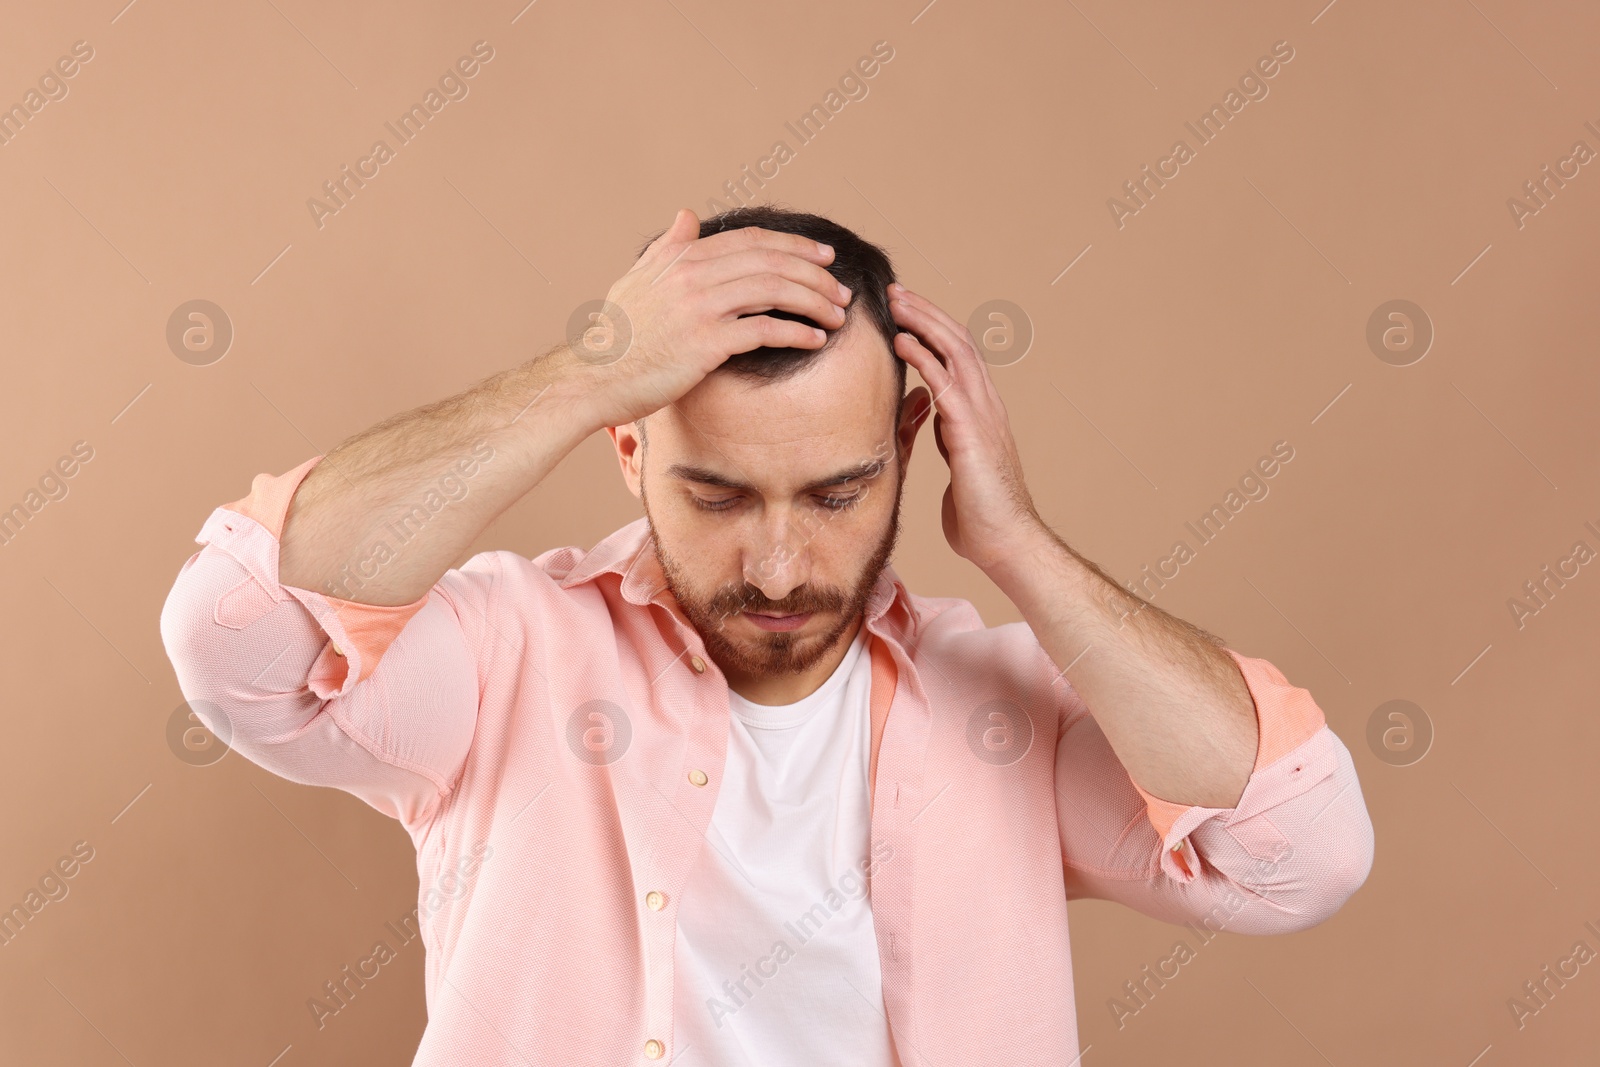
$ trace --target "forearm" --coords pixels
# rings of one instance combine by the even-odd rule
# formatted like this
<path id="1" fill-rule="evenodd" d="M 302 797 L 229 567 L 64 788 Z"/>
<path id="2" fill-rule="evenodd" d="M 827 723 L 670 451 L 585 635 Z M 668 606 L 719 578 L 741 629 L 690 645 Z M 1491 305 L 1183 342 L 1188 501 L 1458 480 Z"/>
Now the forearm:
<path id="1" fill-rule="evenodd" d="M 279 565 L 281 582 L 364 604 L 409 605 L 424 595 L 494 519 L 534 487 L 592 430 L 574 371 L 576 362 L 564 344 L 451 397 L 390 417 L 342 443 L 313 467 L 296 491 L 284 520 Z"/>
<path id="2" fill-rule="evenodd" d="M 1226 808 L 1236 805 L 1255 763 L 1258 730 L 1253 699 L 1236 663 L 1209 634 L 1130 594 L 1045 529 L 1031 550 L 992 570 L 990 576 L 1016 605 L 1043 646 L 1088 707 L 1132 779 L 1155 797 L 1176 803 Z"/>

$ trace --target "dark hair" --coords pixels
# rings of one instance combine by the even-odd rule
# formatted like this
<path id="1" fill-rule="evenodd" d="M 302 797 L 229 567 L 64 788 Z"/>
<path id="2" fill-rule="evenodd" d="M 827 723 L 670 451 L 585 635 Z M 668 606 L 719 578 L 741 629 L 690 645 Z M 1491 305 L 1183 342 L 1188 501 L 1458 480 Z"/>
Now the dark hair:
<path id="1" fill-rule="evenodd" d="M 751 226 L 804 236 L 827 244 L 834 248 L 834 259 L 825 269 L 852 291 L 844 325 L 837 330 L 828 329 L 826 343 L 815 349 L 762 346 L 747 352 L 732 355 L 717 368 L 751 381 L 774 382 L 793 376 L 830 348 L 840 333 L 864 311 L 871 326 L 883 337 L 895 365 L 897 388 L 897 417 L 906 390 L 907 364 L 894 350 L 893 339 L 901 330 L 890 312 L 886 287 L 897 279 L 888 253 L 851 230 L 821 216 L 764 204 L 733 208 L 701 220 L 699 237 Z M 760 314 L 820 326 L 808 317 L 777 308 Z M 638 251 L 640 257 L 664 230 L 647 239 Z"/>

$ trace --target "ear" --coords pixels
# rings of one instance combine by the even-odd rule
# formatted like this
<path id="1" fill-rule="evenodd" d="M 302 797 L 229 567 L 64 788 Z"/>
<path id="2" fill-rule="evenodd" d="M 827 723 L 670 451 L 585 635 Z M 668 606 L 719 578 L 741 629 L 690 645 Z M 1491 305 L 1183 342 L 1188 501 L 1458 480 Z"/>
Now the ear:
<path id="1" fill-rule="evenodd" d="M 902 467 L 909 464 L 912 448 L 921 426 L 934 409 L 931 394 L 925 386 L 919 385 L 906 395 L 902 408 L 900 421 L 897 431 L 897 442 L 901 455 Z"/>
<path id="2" fill-rule="evenodd" d="M 615 447 L 625 482 L 631 493 L 638 499 L 641 495 L 641 484 L 643 452 L 636 425 L 631 422 L 618 426 L 605 428 Z"/>

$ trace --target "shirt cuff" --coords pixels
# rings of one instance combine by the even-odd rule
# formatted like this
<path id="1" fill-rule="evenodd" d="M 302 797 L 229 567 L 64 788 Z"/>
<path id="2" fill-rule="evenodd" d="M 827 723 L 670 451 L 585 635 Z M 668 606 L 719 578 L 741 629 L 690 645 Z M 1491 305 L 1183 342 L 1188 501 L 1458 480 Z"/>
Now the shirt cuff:
<path id="1" fill-rule="evenodd" d="M 307 684 L 323 700 L 340 694 L 369 677 L 408 621 L 428 602 L 428 592 L 409 604 L 392 606 L 365 604 L 282 583 L 278 579 L 280 541 L 287 512 L 295 490 L 323 456 L 318 454 L 282 475 L 256 474 L 248 495 L 215 509 L 196 539 L 197 544 L 217 541 L 245 566 L 273 602 L 281 602 L 283 593 L 296 598 L 330 637 L 330 642 L 312 667 Z M 229 610 L 227 604 L 219 604 L 219 613 Z M 246 588 L 241 595 L 252 595 Z"/>
<path id="2" fill-rule="evenodd" d="M 1317 735 L 1326 725 L 1325 715 L 1306 689 L 1290 685 L 1282 672 L 1266 659 L 1248 657 L 1225 647 L 1240 669 L 1255 706 L 1258 729 L 1258 748 L 1252 772 L 1235 808 L 1217 808 L 1173 803 L 1150 794 L 1134 780 L 1134 787 L 1145 802 L 1148 818 L 1162 841 L 1161 867 L 1170 875 L 1185 881 L 1198 874 L 1198 861 L 1188 836 L 1198 824 L 1221 815 L 1247 817 L 1286 799 L 1270 780 L 1268 769 Z"/>

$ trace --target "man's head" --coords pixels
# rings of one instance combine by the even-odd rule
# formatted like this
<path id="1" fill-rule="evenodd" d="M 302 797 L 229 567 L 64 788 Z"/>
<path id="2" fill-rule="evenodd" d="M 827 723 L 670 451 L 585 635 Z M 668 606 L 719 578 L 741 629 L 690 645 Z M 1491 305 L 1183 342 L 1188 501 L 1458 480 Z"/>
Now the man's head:
<path id="1" fill-rule="evenodd" d="M 731 356 L 718 370 L 754 382 L 779 381 L 798 373 L 831 349 L 841 335 L 863 316 L 882 341 L 895 375 L 896 419 L 905 393 L 908 366 L 893 350 L 893 338 L 900 330 L 891 313 L 886 292 L 888 285 L 897 280 L 890 260 L 884 250 L 837 223 L 816 214 L 796 212 L 769 205 L 752 205 L 722 212 L 700 221 L 699 238 L 735 229 L 751 227 L 796 234 L 830 245 L 835 251 L 833 262 L 824 269 L 853 292 L 843 329 L 826 331 L 829 339 L 818 349 L 761 347 Z M 760 314 L 817 326 L 811 318 L 777 308 Z M 635 257 L 641 257 L 660 236 L 659 231 L 641 245 Z M 645 438 L 646 417 L 633 423 Z"/>
<path id="2" fill-rule="evenodd" d="M 649 415 L 648 446 L 643 421 L 610 429 L 626 482 L 644 505 L 659 561 L 682 611 L 703 637 L 707 650 L 727 675 L 763 678 L 807 672 L 827 655 L 858 617 L 895 545 L 904 474 L 918 428 L 932 410 L 925 387 L 905 396 L 906 364 L 893 352 L 892 339 L 899 329 L 888 308 L 886 286 L 895 279 L 886 253 L 852 232 L 819 216 L 759 205 L 726 212 L 701 221 L 700 237 L 746 225 L 796 233 L 830 244 L 836 252 L 828 271 L 853 291 L 845 322 L 820 349 L 758 349 L 732 356 L 674 404 Z M 749 619 L 746 612 L 774 615 L 812 613 L 797 630 L 767 630 Z M 780 309 L 766 314 L 811 322 Z"/>

